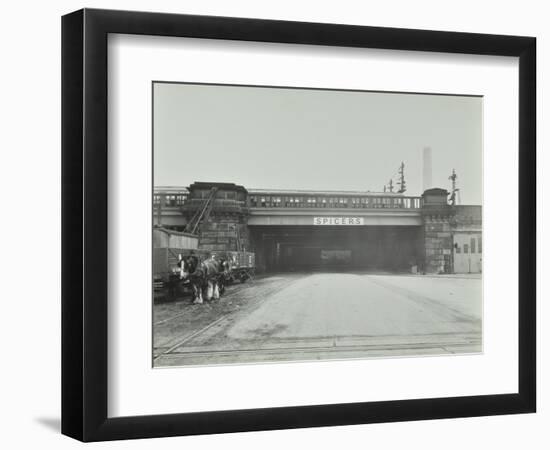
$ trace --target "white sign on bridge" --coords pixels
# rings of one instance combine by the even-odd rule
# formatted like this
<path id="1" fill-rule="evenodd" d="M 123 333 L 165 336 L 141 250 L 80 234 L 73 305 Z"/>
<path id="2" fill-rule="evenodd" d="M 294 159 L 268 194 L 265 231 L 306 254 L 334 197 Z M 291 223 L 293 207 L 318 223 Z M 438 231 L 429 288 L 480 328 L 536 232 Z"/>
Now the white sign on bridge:
<path id="1" fill-rule="evenodd" d="M 313 217 L 313 224 L 316 225 L 341 226 L 342 225 L 363 225 L 364 221 L 362 217 Z"/>

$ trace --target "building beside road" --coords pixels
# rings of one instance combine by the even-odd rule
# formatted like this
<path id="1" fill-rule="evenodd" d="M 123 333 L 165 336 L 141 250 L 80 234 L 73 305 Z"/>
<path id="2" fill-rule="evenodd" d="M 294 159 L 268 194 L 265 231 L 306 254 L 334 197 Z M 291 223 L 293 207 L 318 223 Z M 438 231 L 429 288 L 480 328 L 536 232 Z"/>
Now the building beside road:
<path id="1" fill-rule="evenodd" d="M 481 206 L 452 205 L 449 201 L 449 192 L 439 188 L 428 189 L 420 196 L 407 196 L 402 193 L 359 191 L 319 191 L 250 189 L 231 183 L 196 182 L 188 187 L 156 187 L 153 197 L 153 222 L 156 226 L 197 236 L 199 249 L 214 251 L 253 251 L 256 255 L 256 266 L 259 271 L 272 271 L 341 268 L 404 272 L 447 273 L 481 273 L 482 228 Z"/>
<path id="2" fill-rule="evenodd" d="M 482 273 L 482 213 L 481 206 L 465 205 L 457 205 L 455 208 L 455 213 L 453 225 L 453 231 L 454 273 Z"/>

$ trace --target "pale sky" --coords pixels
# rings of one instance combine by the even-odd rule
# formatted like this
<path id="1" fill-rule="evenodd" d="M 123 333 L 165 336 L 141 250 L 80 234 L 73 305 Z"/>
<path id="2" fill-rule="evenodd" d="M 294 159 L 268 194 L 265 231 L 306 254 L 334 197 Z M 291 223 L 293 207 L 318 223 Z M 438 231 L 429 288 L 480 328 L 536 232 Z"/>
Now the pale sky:
<path id="1" fill-rule="evenodd" d="M 450 190 L 449 176 L 454 168 L 457 172 L 462 204 L 482 204 L 482 97 L 360 92 L 210 85 L 155 83 L 154 89 L 154 186 L 187 186 L 196 181 L 232 182 L 250 188 L 277 189 L 348 190 L 381 191 L 391 177 L 397 182 L 396 172 L 401 162 L 405 162 L 406 195 L 422 195 L 422 153 L 424 147 L 432 147 L 432 185 Z"/>

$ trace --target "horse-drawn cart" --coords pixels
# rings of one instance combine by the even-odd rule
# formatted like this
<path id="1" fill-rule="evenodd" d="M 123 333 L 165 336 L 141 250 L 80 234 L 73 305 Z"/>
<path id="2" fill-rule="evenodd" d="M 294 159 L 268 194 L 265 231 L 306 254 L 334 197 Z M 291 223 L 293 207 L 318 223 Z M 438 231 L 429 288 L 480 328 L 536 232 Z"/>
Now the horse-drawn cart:
<path id="1" fill-rule="evenodd" d="M 224 261 L 226 270 L 221 273 L 222 281 L 225 285 L 230 284 L 236 281 L 243 283 L 254 277 L 255 271 L 255 255 L 251 252 L 225 251 L 209 251 L 197 249 L 188 249 L 163 247 L 165 248 L 153 248 L 153 277 L 154 297 L 155 301 L 169 300 L 192 291 L 189 280 L 181 280 L 178 265 L 179 255 L 184 258 L 190 255 L 196 256 L 200 262 L 213 258 L 220 262 Z"/>

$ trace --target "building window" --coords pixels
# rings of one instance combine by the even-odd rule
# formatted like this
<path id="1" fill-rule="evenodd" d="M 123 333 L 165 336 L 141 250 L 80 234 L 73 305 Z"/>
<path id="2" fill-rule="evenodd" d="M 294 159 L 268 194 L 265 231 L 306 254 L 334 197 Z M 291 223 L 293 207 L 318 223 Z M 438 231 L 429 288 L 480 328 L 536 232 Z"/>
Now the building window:
<path id="1" fill-rule="evenodd" d="M 470 241 L 471 253 L 476 253 L 475 247 L 476 241 L 475 237 L 472 237 Z"/>
<path id="2" fill-rule="evenodd" d="M 461 252 L 461 247 L 458 245 L 455 246 L 456 252 L 458 254 L 462 253 Z"/>
<path id="3" fill-rule="evenodd" d="M 464 244 L 463 247 L 465 255 L 466 254 L 468 253 L 468 244 Z"/>
<path id="4" fill-rule="evenodd" d="M 482 254 L 482 238 L 480 235 L 478 238 L 478 253 Z"/>

